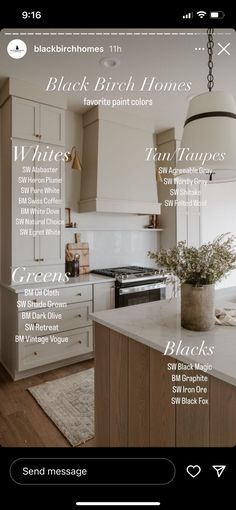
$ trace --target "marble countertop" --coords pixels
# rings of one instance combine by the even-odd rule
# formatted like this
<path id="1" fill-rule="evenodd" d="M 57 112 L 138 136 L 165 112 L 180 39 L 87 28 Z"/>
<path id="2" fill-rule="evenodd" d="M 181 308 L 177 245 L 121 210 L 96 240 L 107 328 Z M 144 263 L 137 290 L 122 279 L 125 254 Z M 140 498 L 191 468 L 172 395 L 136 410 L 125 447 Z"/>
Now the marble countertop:
<path id="1" fill-rule="evenodd" d="M 18 293 L 24 292 L 25 289 L 34 288 L 67 288 L 73 286 L 105 283 L 115 281 L 115 278 L 113 278 L 92 273 L 88 273 L 77 277 L 71 277 L 68 282 L 62 282 L 58 283 L 58 282 L 53 283 L 49 282 L 47 283 L 21 284 L 13 286 L 9 286 L 2 284 L 1 285 L 6 288 L 13 292 Z"/>
<path id="2" fill-rule="evenodd" d="M 206 373 L 235 386 L 236 386 L 236 326 L 221 326 L 215 325 L 212 330 L 204 332 L 189 331 L 181 327 L 180 312 L 180 299 L 172 298 L 174 299 L 153 302 L 110 310 L 91 314 L 91 318 L 95 321 L 128 337 L 159 351 L 164 353 L 167 346 L 168 342 L 175 342 L 175 349 L 181 340 L 181 348 L 188 345 L 190 349 L 196 346 L 199 349 L 203 341 L 206 346 L 214 346 L 214 350 L 212 355 L 194 354 L 188 353 L 186 356 L 179 353 L 169 353 L 169 355 L 178 360 L 187 363 L 198 363 L 204 365 L 210 364 L 213 368 Z M 233 288 L 216 291 L 216 308 L 225 308 L 236 309 L 236 287 L 231 287 Z"/>

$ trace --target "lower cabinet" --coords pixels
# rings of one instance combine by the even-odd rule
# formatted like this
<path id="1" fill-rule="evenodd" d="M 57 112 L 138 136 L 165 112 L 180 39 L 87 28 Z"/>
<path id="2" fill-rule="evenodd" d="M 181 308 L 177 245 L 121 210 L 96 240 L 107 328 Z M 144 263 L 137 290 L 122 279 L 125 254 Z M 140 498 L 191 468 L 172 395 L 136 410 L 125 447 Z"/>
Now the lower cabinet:
<path id="1" fill-rule="evenodd" d="M 45 337 L 42 338 L 42 342 L 34 344 L 29 344 L 25 342 L 18 344 L 18 370 L 20 371 L 58 361 L 68 359 L 72 357 L 76 357 L 81 355 L 85 356 L 86 354 L 91 355 L 93 348 L 92 330 L 90 326 L 69 332 L 68 336 L 63 336 L 63 341 L 57 345 L 54 343 L 44 343 Z"/>
<path id="2" fill-rule="evenodd" d="M 93 310 L 103 310 L 115 307 L 115 292 L 114 281 L 93 284 L 73 285 L 42 287 L 27 286 L 26 292 L 19 284 L 19 292 L 9 288 L 1 286 L 2 302 L 2 322 L 1 335 L 2 339 L 1 352 L 1 362 L 14 380 L 80 361 L 86 360 L 94 357 L 93 330 L 92 322 L 89 316 Z"/>
<path id="3" fill-rule="evenodd" d="M 30 296 L 25 294 L 19 287 L 19 294 L 7 288 L 2 288 L 2 338 L 1 361 L 14 380 L 64 365 L 94 357 L 92 321 L 88 318 L 93 309 L 93 292 L 92 284 L 57 288 L 32 288 Z"/>
<path id="4" fill-rule="evenodd" d="M 107 282 L 103 283 L 98 283 L 94 285 L 94 312 L 110 309 L 115 308 L 115 283 L 113 282 Z"/>

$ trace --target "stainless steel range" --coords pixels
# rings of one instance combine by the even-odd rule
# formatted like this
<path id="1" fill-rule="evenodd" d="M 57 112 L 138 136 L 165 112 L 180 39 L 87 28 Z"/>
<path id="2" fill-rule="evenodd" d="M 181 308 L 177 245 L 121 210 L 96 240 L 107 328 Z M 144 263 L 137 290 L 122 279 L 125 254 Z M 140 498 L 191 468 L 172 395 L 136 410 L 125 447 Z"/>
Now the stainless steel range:
<path id="1" fill-rule="evenodd" d="M 166 276 L 159 271 L 155 269 L 137 266 L 126 266 L 124 267 L 98 269 L 91 271 L 94 273 L 112 277 L 116 279 L 115 286 L 115 304 L 116 308 L 154 301 L 166 298 Z"/>

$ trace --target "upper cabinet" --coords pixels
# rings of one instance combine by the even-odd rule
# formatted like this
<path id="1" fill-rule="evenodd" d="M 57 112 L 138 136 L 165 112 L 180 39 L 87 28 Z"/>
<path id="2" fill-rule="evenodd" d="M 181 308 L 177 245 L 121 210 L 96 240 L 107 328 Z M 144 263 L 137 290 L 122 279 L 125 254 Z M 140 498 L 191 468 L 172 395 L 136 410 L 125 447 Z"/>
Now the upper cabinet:
<path id="1" fill-rule="evenodd" d="M 204 186 L 203 182 L 191 182 L 186 176 L 174 177 L 173 173 L 167 171 L 170 167 L 175 168 L 176 162 L 174 156 L 170 164 L 167 160 L 159 165 L 166 168 L 167 173 L 160 175 L 158 183 L 158 194 L 161 205 L 161 225 L 163 229 L 161 233 L 161 248 L 173 248 L 179 241 L 185 241 L 188 246 L 193 246 L 198 247 L 200 243 L 201 223 L 201 207 L 202 195 Z M 157 143 L 158 151 L 163 154 L 169 154 L 174 155 L 180 143 L 175 137 L 175 130 L 172 128 L 157 135 Z"/>
<path id="2" fill-rule="evenodd" d="M 39 141 L 40 129 L 40 104 L 35 102 L 17 98 L 12 97 L 12 136 L 15 138 L 19 138 L 23 139 L 36 141 L 38 139 Z"/>
<path id="3" fill-rule="evenodd" d="M 136 118 L 122 112 L 107 111 L 96 107 L 92 109 L 84 115 L 83 165 L 81 187 L 80 212 L 91 212 L 96 211 L 101 212 L 155 214 L 159 214 L 160 208 L 158 202 L 154 161 L 147 161 L 147 149 L 153 146 L 153 137 L 152 130 L 149 125 L 145 125 L 145 121 L 137 122 Z"/>
<path id="4" fill-rule="evenodd" d="M 12 276 L 15 268 L 24 267 L 29 273 L 33 272 L 64 273 L 65 269 L 64 258 L 64 222 L 65 200 L 65 178 L 63 157 L 50 159 L 50 154 L 62 154 L 66 151 L 63 145 L 65 132 L 64 121 L 65 111 L 59 108 L 31 100 L 10 96 L 4 100 L 1 109 L 1 215 L 1 281 L 8 285 L 13 283 Z"/>
<path id="5" fill-rule="evenodd" d="M 15 138 L 19 138 L 36 142 L 41 142 L 61 146 L 65 146 L 65 111 L 62 109 L 32 101 L 16 97 L 12 97 L 12 136 Z"/>
<path id="6" fill-rule="evenodd" d="M 65 146 L 65 111 L 57 108 L 46 105 L 40 105 L 40 133 L 42 137 L 41 140 L 42 142 L 51 144 Z"/>
<path id="7" fill-rule="evenodd" d="M 53 162 L 53 178 L 58 180 L 58 183 L 53 184 L 53 192 L 45 193 L 45 188 L 49 188 L 45 184 L 45 180 L 51 179 L 52 175 L 49 167 L 48 172 L 44 171 L 43 175 L 33 172 L 32 167 L 32 156 L 37 144 L 35 143 L 24 141 L 24 145 L 26 157 L 23 165 L 20 159 L 14 160 L 14 157 L 11 162 L 12 172 L 11 180 L 12 184 L 12 222 L 11 226 L 12 238 L 12 249 L 11 258 L 12 268 L 20 265 L 31 266 L 38 266 L 64 263 L 64 237 L 63 239 L 64 226 L 63 222 L 64 218 L 64 161 Z M 38 198 L 44 196 L 48 201 L 50 205 L 51 200 L 56 199 L 57 203 L 56 207 L 45 204 L 36 207 L 28 205 Z M 22 145 L 22 140 L 18 139 L 12 139 L 13 150 L 17 148 L 19 153 Z M 58 235 L 50 235 L 50 229 L 57 223 Z M 30 235 L 27 231 L 30 230 L 41 231 L 39 235 Z M 40 143 L 40 150 L 45 153 L 48 147 Z M 50 149 L 57 151 L 57 146 L 50 145 Z M 28 176 L 34 182 L 33 185 L 29 183 Z M 30 175 L 24 170 L 31 168 Z M 40 179 L 45 179 L 41 184 Z M 23 189 L 27 192 L 22 194 Z"/>

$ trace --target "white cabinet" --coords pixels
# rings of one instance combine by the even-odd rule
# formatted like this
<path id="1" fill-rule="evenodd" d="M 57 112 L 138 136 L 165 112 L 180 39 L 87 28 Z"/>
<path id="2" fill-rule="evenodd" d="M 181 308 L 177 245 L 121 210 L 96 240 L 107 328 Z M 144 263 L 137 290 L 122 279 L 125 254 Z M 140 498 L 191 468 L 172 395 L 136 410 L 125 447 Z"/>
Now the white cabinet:
<path id="1" fill-rule="evenodd" d="M 32 101 L 14 97 L 12 99 L 12 136 L 16 138 L 20 138 L 28 140 L 43 142 L 61 146 L 65 145 L 65 113 L 63 109 L 58 108 Z"/>
<path id="2" fill-rule="evenodd" d="M 93 349 L 92 331 L 92 327 L 85 327 L 78 330 L 72 330 L 67 335 L 68 341 L 61 344 L 60 348 L 55 348 L 55 345 L 51 344 L 37 344 L 35 345 L 24 343 L 19 344 L 18 353 L 18 370 L 19 372 L 35 368 L 37 369 L 39 366 L 46 367 L 50 363 L 60 362 L 62 359 L 65 360 L 65 364 L 69 363 L 71 358 L 78 358 L 73 360 L 73 362 L 79 361 L 78 356 L 81 356 L 83 360 L 91 358 Z"/>
<path id="3" fill-rule="evenodd" d="M 2 212 L 1 273 L 1 280 L 9 286 L 12 282 L 12 271 L 15 267 L 20 266 L 40 271 L 64 273 L 65 268 L 64 257 L 64 232 L 65 188 L 64 161 L 60 161 L 64 148 L 60 146 L 64 141 L 64 110 L 35 102 L 11 96 L 3 105 L 1 109 L 1 143 L 2 193 L 1 208 Z M 34 136 L 43 133 L 39 137 Z"/>
<path id="4" fill-rule="evenodd" d="M 25 335 L 30 333 L 37 336 L 45 336 L 44 331 L 49 331 L 64 332 L 70 330 L 91 325 L 91 321 L 89 315 L 92 311 L 92 301 L 82 303 L 76 303 L 68 305 L 56 312 L 47 307 L 42 310 L 44 311 L 36 309 L 28 312 L 22 311 L 19 314 L 18 322 L 19 332 L 20 335 Z"/>
<path id="5" fill-rule="evenodd" d="M 68 284 L 52 286 L 33 285 L 26 287 L 19 285 L 16 292 L 5 286 L 1 288 L 2 294 L 2 317 L 1 334 L 2 338 L 1 361 L 14 380 L 25 377 L 61 366 L 92 358 L 94 354 L 92 321 L 89 316 L 92 310 L 97 311 L 115 308 L 115 281 L 108 282 L 80 285 Z"/>
<path id="6" fill-rule="evenodd" d="M 161 178 L 158 181 L 158 194 L 161 205 L 161 225 L 163 229 L 161 233 L 161 248 L 172 248 L 180 241 L 186 241 L 188 246 L 194 246 L 198 247 L 200 244 L 201 218 L 201 204 L 204 190 L 204 186 L 203 182 L 192 183 L 188 182 L 187 176 L 181 176 L 176 178 L 170 170 L 169 173 L 161 174 Z M 157 135 L 157 141 L 158 151 L 164 155 L 168 153 L 173 155 L 178 145 L 178 141 L 175 139 L 174 128 Z M 164 162 L 159 165 L 164 167 L 167 173 L 170 166 L 170 162 Z M 172 170 L 175 166 L 175 159 L 173 156 L 172 163 Z"/>
<path id="7" fill-rule="evenodd" d="M 23 165 L 20 158 L 15 161 L 14 154 L 19 154 L 22 149 L 22 140 L 16 139 L 12 139 L 12 146 L 13 159 L 12 166 L 12 267 L 20 265 L 31 266 L 56 264 L 64 262 L 64 245 L 63 241 L 64 229 L 64 162 L 53 162 L 53 175 L 49 171 L 42 174 L 32 171 L 32 157 L 35 150 L 35 144 L 24 143 L 24 149 L 26 156 Z M 51 206 L 50 203 L 54 197 L 57 201 L 57 206 Z M 35 205 L 31 205 L 35 200 L 39 200 L 43 204 Z M 50 184 L 45 181 L 48 179 L 53 179 L 55 183 Z M 50 146 L 52 151 L 55 146 Z M 31 168 L 30 173 L 26 170 Z M 54 234 L 49 235 L 53 230 Z M 50 193 L 45 193 L 46 189 Z M 48 205 L 44 202 L 49 201 Z M 54 232 L 58 232 L 57 236 Z"/>
<path id="8" fill-rule="evenodd" d="M 94 284 L 94 312 L 115 308 L 115 282 L 113 281 L 114 282 L 109 282 Z"/>
<path id="9" fill-rule="evenodd" d="M 29 299 L 20 287 L 18 293 L 6 288 L 2 288 L 3 306 L 2 329 L 2 342 L 1 361 L 14 380 L 64 365 L 88 359 L 93 357 L 93 341 L 92 322 L 89 316 L 93 309 L 92 294 L 92 284 L 71 286 L 50 288 L 44 287 L 31 289 L 32 295 Z M 47 298 L 47 291 L 54 294 Z M 42 308 L 43 302 L 46 306 Z"/>
<path id="10" fill-rule="evenodd" d="M 57 108 L 46 105 L 40 105 L 40 126 L 41 142 L 64 146 L 65 144 L 65 111 Z"/>
<path id="11" fill-rule="evenodd" d="M 186 241 L 188 246 L 194 246 L 198 247 L 200 243 L 201 208 L 200 202 L 202 199 L 203 184 L 178 184 L 178 178 L 176 178 L 171 185 L 160 183 L 158 184 L 160 198 L 162 202 L 161 213 L 161 225 L 163 229 L 161 233 L 161 248 L 170 248 L 175 246 L 180 241 Z M 171 195 L 174 191 L 175 195 Z"/>
<path id="12" fill-rule="evenodd" d="M 12 136 L 17 138 L 17 137 L 28 140 L 38 141 L 40 134 L 40 112 L 39 114 L 40 107 L 39 103 L 18 98 L 12 98 Z"/>

